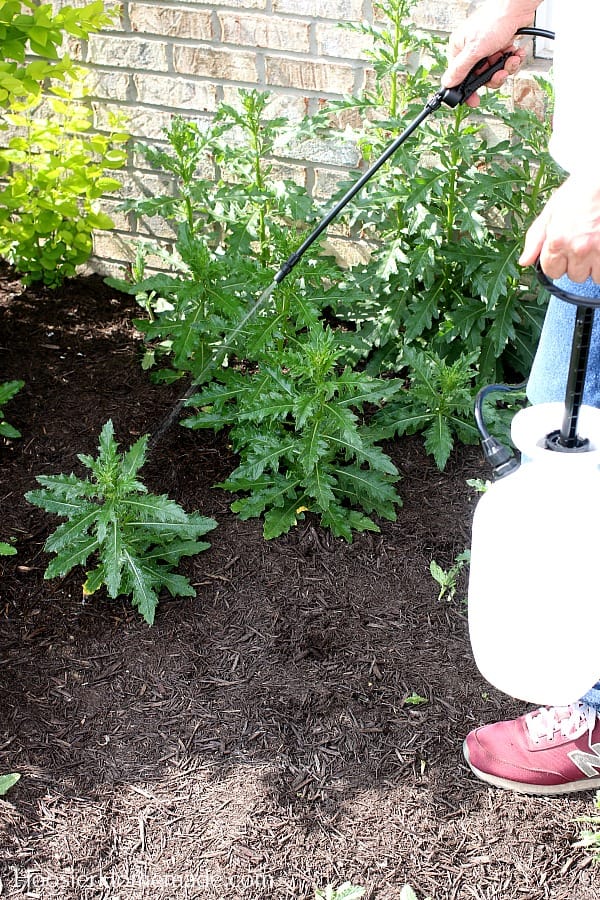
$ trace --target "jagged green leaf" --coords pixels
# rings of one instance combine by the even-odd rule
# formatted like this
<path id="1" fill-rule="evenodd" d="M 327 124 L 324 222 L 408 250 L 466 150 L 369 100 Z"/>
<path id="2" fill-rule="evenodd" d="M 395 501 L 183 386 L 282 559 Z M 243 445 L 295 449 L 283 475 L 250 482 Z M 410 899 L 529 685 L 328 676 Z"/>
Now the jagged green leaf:
<path id="1" fill-rule="evenodd" d="M 98 507 L 90 504 L 86 504 L 71 516 L 67 522 L 61 524 L 47 540 L 44 546 L 45 550 L 49 552 L 56 552 L 84 537 L 97 520 L 98 512 Z"/>
<path id="2" fill-rule="evenodd" d="M 123 560 L 128 572 L 133 595 L 132 600 L 133 605 L 137 607 L 146 622 L 151 626 L 154 622 L 155 612 L 158 603 L 158 599 L 153 589 L 152 582 L 139 559 L 128 550 L 124 548 Z"/>
<path id="3" fill-rule="evenodd" d="M 317 466 L 310 472 L 305 474 L 303 481 L 303 487 L 307 494 L 316 501 L 318 506 L 314 509 L 323 510 L 329 508 L 330 504 L 335 501 L 335 496 L 336 478 L 334 473 L 328 468 Z"/>
<path id="4" fill-rule="evenodd" d="M 148 440 L 148 435 L 142 435 L 123 456 L 123 472 L 126 477 L 133 477 L 145 463 Z"/>
<path id="5" fill-rule="evenodd" d="M 263 534 L 266 540 L 271 540 L 289 531 L 292 527 L 296 525 L 299 518 L 303 518 L 303 514 L 297 500 L 295 500 L 285 506 L 274 506 L 266 512 L 264 517 Z"/>
<path id="6" fill-rule="evenodd" d="M 348 543 L 352 543 L 353 536 L 353 532 L 361 532 L 366 531 L 379 532 L 380 529 L 375 522 L 367 516 L 358 511 L 339 506 L 331 505 L 328 509 L 323 511 L 321 515 L 321 523 L 326 527 L 330 529 L 335 536 L 345 539 Z"/>
<path id="7" fill-rule="evenodd" d="M 126 503 L 129 513 L 134 517 L 126 522 L 128 528 L 135 528 L 139 527 L 152 528 L 163 525 L 165 531 L 172 529 L 177 531 L 184 530 L 190 527 L 188 515 L 176 502 L 171 500 L 165 495 L 156 495 L 148 494 L 140 497 L 134 496 L 128 497 Z"/>
<path id="8" fill-rule="evenodd" d="M 10 400 L 23 388 L 25 382 L 21 380 L 12 380 L 0 384 L 0 408 L 6 404 Z"/>
<path id="9" fill-rule="evenodd" d="M 175 565 L 180 561 L 181 557 L 194 555 L 209 548 L 210 544 L 208 542 L 196 541 L 181 541 L 175 540 L 163 546 L 157 547 L 144 551 L 144 560 L 150 561 L 154 560 L 159 561 L 163 560 L 171 565 Z M 215 527 L 216 523 L 212 526 Z"/>
<path id="10" fill-rule="evenodd" d="M 428 452 L 432 454 L 439 469 L 444 469 L 454 445 L 452 434 L 447 422 L 442 415 L 437 414 L 424 432 L 425 438 L 425 446 Z"/>
<path id="11" fill-rule="evenodd" d="M 257 434 L 254 440 L 249 446 L 243 462 L 237 469 L 238 476 L 242 476 L 251 482 L 261 477 L 265 471 L 278 471 L 280 459 L 290 455 L 298 441 L 288 439 L 283 443 L 279 433 L 274 434 Z"/>
<path id="12" fill-rule="evenodd" d="M 115 519 L 111 519 L 107 524 L 107 530 L 106 535 L 102 542 L 102 554 L 106 587 L 111 598 L 117 597 L 120 592 L 122 576 L 123 544 L 122 536 L 120 527 Z"/>
<path id="13" fill-rule="evenodd" d="M 66 518 L 82 514 L 89 508 L 89 503 L 84 500 L 70 500 L 56 499 L 52 496 L 47 494 L 44 490 L 34 490 L 26 493 L 25 498 L 31 503 L 42 508 L 47 512 L 51 512 Z"/>
<path id="14" fill-rule="evenodd" d="M 84 565 L 89 557 L 98 547 L 98 543 L 95 537 L 91 536 L 85 537 L 73 538 L 68 546 L 58 552 L 56 556 L 48 565 L 44 574 L 44 579 L 49 579 L 66 575 L 74 568 L 79 565 Z"/>
<path id="15" fill-rule="evenodd" d="M 338 473 L 338 490 L 340 494 L 344 494 L 348 502 L 361 507 L 368 512 L 380 515 L 394 522 L 396 518 L 396 507 L 402 506 L 402 502 L 396 490 L 393 482 L 383 473 L 366 469 L 362 469 L 357 466 L 347 466 Z"/>

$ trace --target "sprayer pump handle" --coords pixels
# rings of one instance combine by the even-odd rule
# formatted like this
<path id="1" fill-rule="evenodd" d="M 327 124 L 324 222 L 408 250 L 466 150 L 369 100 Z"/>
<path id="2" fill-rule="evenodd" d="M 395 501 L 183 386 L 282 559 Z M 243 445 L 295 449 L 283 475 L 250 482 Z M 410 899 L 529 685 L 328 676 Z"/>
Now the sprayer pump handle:
<path id="1" fill-rule="evenodd" d="M 442 102 L 453 108 L 464 102 L 474 93 L 488 82 L 494 74 L 502 69 L 513 52 L 505 52 L 493 64 L 489 64 L 488 59 L 483 59 L 476 63 L 461 83 L 455 87 L 443 89 L 440 95 Z"/>
<path id="2" fill-rule="evenodd" d="M 535 269 L 538 280 L 552 295 L 571 304 L 592 309 L 596 309 L 600 308 L 600 297 L 589 297 L 579 294 L 575 294 L 560 287 L 545 274 L 541 266 L 539 257 L 535 264 Z"/>

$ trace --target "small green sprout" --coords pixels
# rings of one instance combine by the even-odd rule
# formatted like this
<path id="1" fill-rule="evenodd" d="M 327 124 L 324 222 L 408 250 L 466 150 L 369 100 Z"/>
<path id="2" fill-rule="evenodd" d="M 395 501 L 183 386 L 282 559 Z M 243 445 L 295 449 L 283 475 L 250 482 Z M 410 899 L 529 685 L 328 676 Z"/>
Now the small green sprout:
<path id="1" fill-rule="evenodd" d="M 5 795 L 11 787 L 13 787 L 20 778 L 21 777 L 19 773 L 12 773 L 5 775 L 0 775 L 0 797 Z"/>
<path id="2" fill-rule="evenodd" d="M 316 889 L 315 894 L 315 900 L 358 900 L 365 894 L 365 888 L 353 885 L 349 882 L 345 882 L 337 888 L 331 884 L 326 886 L 323 890 Z"/>
<path id="3" fill-rule="evenodd" d="M 441 601 L 445 596 L 449 603 L 454 597 L 457 589 L 458 576 L 465 565 L 469 563 L 470 559 L 470 550 L 467 549 L 455 557 L 455 563 L 446 571 L 433 559 L 430 564 L 430 573 L 440 587 L 437 601 Z"/>

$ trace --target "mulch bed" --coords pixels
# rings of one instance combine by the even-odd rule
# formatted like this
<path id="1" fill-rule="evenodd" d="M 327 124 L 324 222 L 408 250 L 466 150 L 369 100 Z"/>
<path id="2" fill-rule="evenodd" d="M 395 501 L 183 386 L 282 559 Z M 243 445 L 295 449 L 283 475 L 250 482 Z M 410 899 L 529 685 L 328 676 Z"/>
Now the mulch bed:
<path id="1" fill-rule="evenodd" d="M 25 288 L 6 268 L 0 272 L 0 381 L 23 378 L 26 387 L 4 408 L 8 420 L 22 431 L 22 439 L 0 443 L 0 539 L 16 538 L 18 556 L 0 559 L 0 773 L 20 772 L 23 778 L 0 803 L 0 893 L 1 897 L 86 898 L 227 898 L 313 898 L 315 886 L 351 881 L 365 886 L 367 899 L 391 900 L 410 882 L 421 899 L 462 900 L 467 898 L 597 900 L 600 878 L 588 855 L 573 846 L 581 827 L 574 819 L 593 812 L 592 795 L 563 799 L 534 799 L 488 788 L 475 780 L 462 760 L 461 741 L 472 726 L 522 713 L 525 707 L 493 691 L 474 668 L 467 635 L 463 580 L 455 600 L 442 602 L 428 568 L 433 558 L 446 569 L 469 544 L 474 495 L 465 479 L 487 476 L 477 448 L 458 449 L 441 474 L 415 437 L 388 446 L 402 474 L 403 507 L 396 523 L 381 522 L 381 533 L 357 536 L 351 545 L 333 538 L 309 519 L 285 537 L 265 543 L 259 521 L 240 522 L 229 510 L 231 496 L 211 487 L 235 466 L 226 436 L 170 428 L 141 473 L 149 489 L 219 520 L 208 551 L 181 564 L 198 591 L 195 599 L 161 599 L 154 628 L 149 628 L 125 600 L 112 601 L 102 593 L 82 602 L 83 572 L 45 582 L 43 542 L 59 521 L 23 500 L 37 474 L 79 471 L 78 453 L 95 453 L 101 426 L 111 417 L 123 449 L 157 424 L 177 398 L 178 387 L 153 386 L 140 366 L 141 343 L 131 323 L 135 305 L 94 276 L 75 279 L 56 292 Z M 406 701 L 414 693 L 427 699 L 418 706 Z"/>

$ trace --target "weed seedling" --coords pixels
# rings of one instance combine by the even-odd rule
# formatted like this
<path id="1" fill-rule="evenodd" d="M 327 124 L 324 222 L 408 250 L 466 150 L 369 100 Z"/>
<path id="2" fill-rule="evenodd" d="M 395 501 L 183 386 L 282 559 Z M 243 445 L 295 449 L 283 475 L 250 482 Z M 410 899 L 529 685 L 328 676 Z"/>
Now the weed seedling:
<path id="1" fill-rule="evenodd" d="M 573 845 L 577 848 L 581 848 L 591 852 L 595 862 L 600 862 L 600 815 L 580 817 L 575 820 L 579 823 L 592 826 L 581 831 L 578 842 Z M 594 804 L 596 809 L 600 812 L 600 791 L 596 791 Z"/>
<path id="2" fill-rule="evenodd" d="M 315 895 L 315 900 L 358 900 L 365 895 L 365 888 L 353 885 L 349 882 L 345 882 L 337 888 L 332 885 L 328 885 L 322 890 L 316 888 Z"/>
<path id="3" fill-rule="evenodd" d="M 85 597 L 94 594 L 103 584 L 113 599 L 120 595 L 131 596 L 132 602 L 149 625 L 153 623 L 160 590 L 164 587 L 174 596 L 195 596 L 195 591 L 185 576 L 171 572 L 183 556 L 193 555 L 207 549 L 208 543 L 198 541 L 198 537 L 217 526 L 215 521 L 195 513 L 189 514 L 168 497 L 151 494 L 136 476 L 144 463 L 148 437 L 143 435 L 125 454 L 119 453 L 110 419 L 102 429 L 97 458 L 81 454 L 78 459 L 91 473 L 91 478 L 82 479 L 73 474 L 36 477 L 41 489 L 27 492 L 26 500 L 66 519 L 46 541 L 45 550 L 57 554 L 46 569 L 44 578 L 63 576 L 92 557 L 96 564 L 87 571 L 83 591 Z"/>
<path id="4" fill-rule="evenodd" d="M 427 703 L 428 699 L 424 697 L 413 691 L 411 694 L 404 698 L 403 705 L 414 706 L 421 706 Z"/>
<path id="5" fill-rule="evenodd" d="M 458 577 L 462 569 L 470 560 L 470 550 L 465 550 L 455 558 L 454 564 L 447 570 L 442 569 L 434 559 L 430 564 L 430 573 L 440 587 L 438 598 L 440 602 L 445 596 L 449 603 L 454 597 L 456 592 Z"/>
<path id="6" fill-rule="evenodd" d="M 479 493 L 484 493 L 488 490 L 491 485 L 491 481 L 478 478 L 473 478 L 466 481 L 467 485 L 472 488 Z"/>

